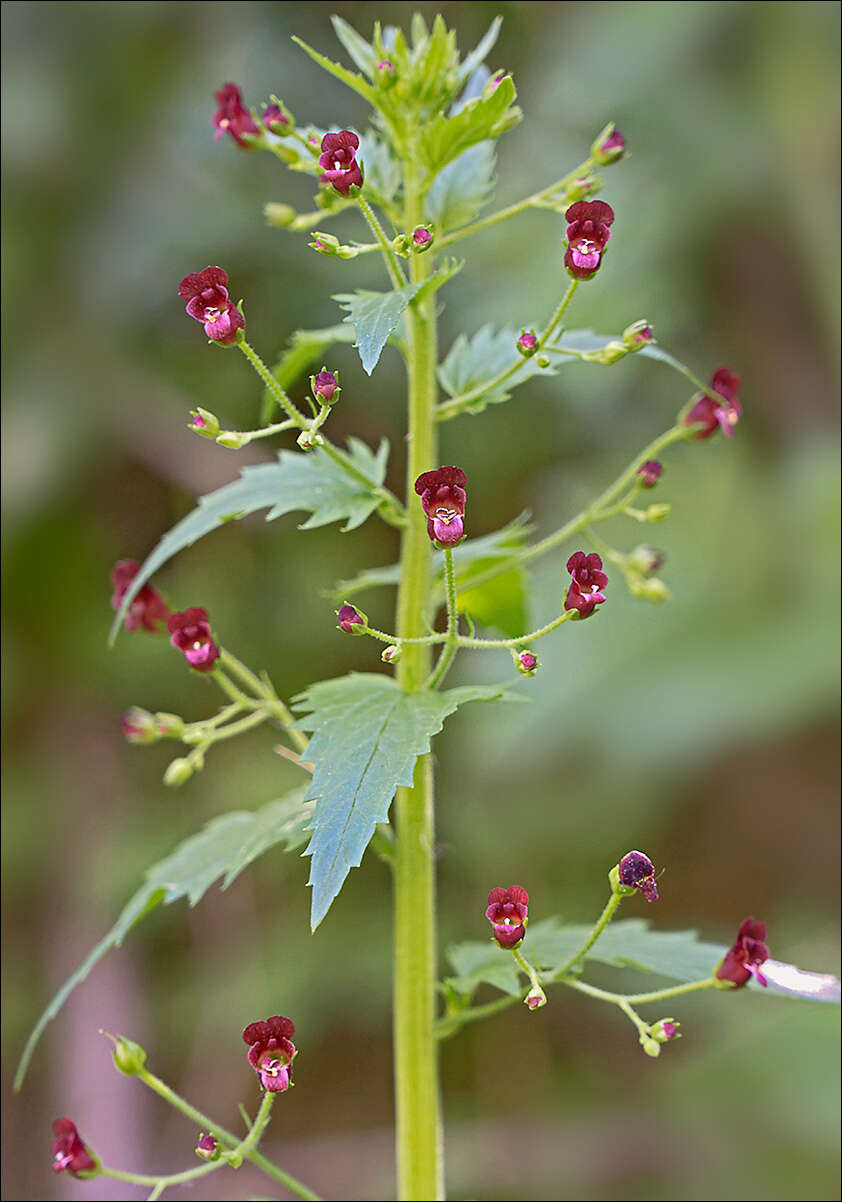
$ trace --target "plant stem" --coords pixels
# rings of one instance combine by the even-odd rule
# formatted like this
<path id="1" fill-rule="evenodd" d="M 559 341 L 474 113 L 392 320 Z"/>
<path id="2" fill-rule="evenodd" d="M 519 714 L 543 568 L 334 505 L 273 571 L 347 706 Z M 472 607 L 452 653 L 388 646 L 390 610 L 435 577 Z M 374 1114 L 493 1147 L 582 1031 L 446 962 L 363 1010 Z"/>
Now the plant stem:
<path id="1" fill-rule="evenodd" d="M 716 987 L 716 979 L 711 976 L 700 980 L 642 994 L 624 995 L 597 988 L 582 981 L 571 979 L 562 982 L 578 991 L 600 1000 L 619 1005 L 625 1009 L 625 1005 L 637 1005 L 650 1004 L 704 989 Z"/>
<path id="2" fill-rule="evenodd" d="M 304 429 L 309 423 L 309 419 L 301 413 L 278 383 L 274 376 L 260 357 L 244 338 L 237 343 L 239 348 L 252 365 L 279 406 L 284 409 L 295 426 Z"/>
<path id="3" fill-rule="evenodd" d="M 431 1202 L 444 1196 L 438 1069 L 434 1034 L 436 955 L 433 774 L 430 754 L 417 760 L 412 787 L 398 788 L 394 807 L 397 836 L 394 864 L 394 988 L 393 992 L 398 1196 L 404 1202 Z M 431 590 L 430 570 L 431 544 L 426 531 L 426 519 L 414 493 L 414 479 L 437 463 L 437 449 L 433 411 L 436 400 L 437 333 L 434 295 L 410 304 L 407 311 L 409 399 L 407 486 L 407 523 L 401 539 L 401 577 L 398 592 L 396 627 L 399 638 L 425 637 Z M 398 682 L 407 691 L 420 689 L 430 669 L 430 647 L 423 643 L 406 645 L 398 665 Z M 405 153 L 406 224 L 409 229 L 423 223 L 423 198 L 414 146 Z M 410 262 L 412 283 L 423 283 L 431 273 L 430 255 L 417 255 Z"/>
<path id="4" fill-rule="evenodd" d="M 446 640 L 437 664 L 426 685 L 430 689 L 437 688 L 449 669 L 459 647 L 458 616 L 456 601 L 456 590 L 452 548 L 446 546 L 444 550 L 445 562 L 445 583 L 447 614 L 447 625 Z"/>
<path id="5" fill-rule="evenodd" d="M 399 290 L 406 285 L 406 280 L 402 272 L 393 248 L 389 242 L 374 212 L 363 196 L 359 195 L 356 199 L 364 217 L 375 236 L 382 252 L 390 279 L 395 289 Z"/>
<path id="6" fill-rule="evenodd" d="M 588 936 L 578 950 L 554 972 L 550 979 L 554 981 L 561 980 L 584 960 L 586 954 L 595 943 L 613 917 L 623 898 L 622 894 L 612 892 L 611 896 Z"/>

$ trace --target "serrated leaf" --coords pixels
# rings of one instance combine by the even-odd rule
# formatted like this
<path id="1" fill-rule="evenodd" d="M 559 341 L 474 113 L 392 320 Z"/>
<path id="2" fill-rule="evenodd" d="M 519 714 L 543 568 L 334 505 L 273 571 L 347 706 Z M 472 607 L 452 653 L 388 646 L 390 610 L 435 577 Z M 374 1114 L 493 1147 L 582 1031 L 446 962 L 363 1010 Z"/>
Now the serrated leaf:
<path id="1" fill-rule="evenodd" d="M 265 509 L 267 522 L 295 510 L 311 510 L 311 515 L 300 527 L 306 530 L 344 519 L 344 532 L 357 528 L 380 503 L 375 490 L 384 482 L 389 443 L 382 441 L 375 455 L 362 441 L 348 438 L 349 457 L 354 465 L 371 483 L 370 489 L 319 449 L 309 453 L 281 451 L 278 462 L 244 468 L 239 479 L 199 499 L 199 504 L 164 536 L 143 563 L 125 596 L 111 628 L 110 639 L 116 638 L 125 614 L 136 593 L 157 570 L 177 553 L 228 521 Z"/>
<path id="2" fill-rule="evenodd" d="M 356 336 L 354 344 L 358 349 L 363 367 L 367 374 L 371 374 L 390 335 L 397 325 L 404 311 L 422 285 L 417 282 L 387 293 L 359 290 L 351 294 L 338 294 L 333 297 L 349 315 L 344 321 L 353 324 Z"/>
<path id="3" fill-rule="evenodd" d="M 684 982 L 698 980 L 711 975 L 727 949 L 700 941 L 696 931 L 654 931 L 647 920 L 638 917 L 613 921 L 589 952 L 586 958 L 617 967 L 627 967 Z M 553 970 L 561 966 L 576 950 L 586 938 L 591 928 L 585 925 L 561 925 L 555 917 L 532 925 L 528 930 L 529 951 L 541 968 Z"/>
<path id="4" fill-rule="evenodd" d="M 463 333 L 458 336 L 438 369 L 439 382 L 450 397 L 459 396 L 491 381 L 515 361 L 517 356 L 516 343 L 519 332 L 507 327 L 495 332 L 491 324 L 481 327 L 470 339 Z M 506 402 L 512 389 L 536 374 L 549 375 L 555 374 L 555 367 L 539 368 L 534 358 L 524 360 L 516 372 L 502 385 L 478 397 L 465 411 L 472 413 L 481 412 L 488 404 Z"/>
<path id="5" fill-rule="evenodd" d="M 508 112 L 516 97 L 516 90 L 512 78 L 507 75 L 489 95 L 469 102 L 456 115 L 448 116 L 440 114 L 427 123 L 422 130 L 422 146 L 428 170 L 434 176 L 446 165 L 470 147 L 499 135 L 505 125 L 504 118 L 513 114 Z"/>
<path id="6" fill-rule="evenodd" d="M 331 346 L 337 343 L 352 344 L 355 336 L 352 328 L 342 323 L 334 326 L 315 330 L 297 330 L 291 336 L 287 345 L 271 369 L 272 374 L 282 389 L 286 392 L 309 367 L 320 362 L 323 354 Z M 261 406 L 261 423 L 266 424 L 277 409 L 277 403 L 269 390 L 265 388 Z"/>
<path id="7" fill-rule="evenodd" d="M 489 28 L 473 51 L 468 54 L 460 65 L 458 72 L 460 81 L 467 79 L 473 74 L 475 70 L 483 64 L 487 56 L 496 44 L 502 22 L 502 16 L 498 15 L 493 20 Z"/>
<path id="8" fill-rule="evenodd" d="M 401 171 L 399 162 L 392 153 L 389 144 L 369 131 L 359 135 L 360 143 L 358 156 L 364 165 L 366 186 L 375 190 L 381 202 L 388 204 L 394 198 L 401 181 Z"/>
<path id="9" fill-rule="evenodd" d="M 468 149 L 447 165 L 436 176 L 426 198 L 426 216 L 441 232 L 461 226 L 471 221 L 490 199 L 494 184 L 494 172 L 496 160 L 494 141 L 486 141 Z"/>
<path id="10" fill-rule="evenodd" d="M 369 43 L 349 24 L 337 15 L 332 15 L 331 21 L 336 35 L 357 67 L 367 74 L 370 78 L 374 78 L 377 61 L 374 47 Z"/>
<path id="11" fill-rule="evenodd" d="M 58 991 L 39 1019 L 26 1044 L 15 1078 L 15 1090 L 21 1087 L 36 1046 L 47 1025 L 58 1013 L 69 995 L 112 948 L 119 947 L 131 929 L 161 903 L 170 904 L 185 896 L 194 907 L 213 882 L 223 876 L 223 890 L 252 862 L 270 848 L 282 843 L 288 851 L 306 842 L 306 828 L 311 817 L 312 805 L 305 800 L 305 789 L 299 789 L 252 812 L 236 811 L 216 817 L 199 833 L 183 841 L 171 855 L 149 869 L 144 883 L 125 906 L 112 928 Z"/>
<path id="12" fill-rule="evenodd" d="M 329 74 L 359 94 L 376 107 L 378 106 L 378 97 L 372 86 L 360 75 L 349 71 L 338 63 L 332 61 L 311 47 L 296 35 L 291 38 L 298 45 L 320 66 Z"/>
<path id="13" fill-rule="evenodd" d="M 411 784 L 416 759 L 429 750 L 431 737 L 440 731 L 445 718 L 467 701 L 500 699 L 506 691 L 501 687 L 469 686 L 438 692 L 405 693 L 389 675 L 354 674 L 315 684 L 295 700 L 295 710 L 306 714 L 297 722 L 300 728 L 313 734 L 301 757 L 315 764 L 312 783 L 307 798 L 316 802 L 312 823 L 313 833 L 305 853 L 313 857 L 309 883 L 313 889 L 311 926 L 318 927 L 341 888 L 351 868 L 358 867 L 377 824 L 387 820 L 390 804 L 398 786 Z"/>

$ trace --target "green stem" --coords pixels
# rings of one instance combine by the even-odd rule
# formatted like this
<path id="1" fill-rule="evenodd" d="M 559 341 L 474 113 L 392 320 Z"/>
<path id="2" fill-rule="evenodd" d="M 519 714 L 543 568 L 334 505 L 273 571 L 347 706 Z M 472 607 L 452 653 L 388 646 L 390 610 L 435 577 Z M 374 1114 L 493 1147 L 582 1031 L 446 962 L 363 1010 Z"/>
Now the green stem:
<path id="1" fill-rule="evenodd" d="M 243 337 L 237 344 L 239 348 L 254 368 L 275 400 L 286 413 L 296 427 L 303 429 L 309 424 L 309 419 L 295 406 L 261 358 Z"/>
<path id="2" fill-rule="evenodd" d="M 347 474 L 365 486 L 374 494 L 382 497 L 383 507 L 377 510 L 383 520 L 392 525 L 401 528 L 405 525 L 406 519 L 404 507 L 396 496 L 388 489 L 371 481 L 362 471 L 355 466 L 349 456 L 331 443 L 326 438 L 319 444 L 321 450 L 342 467 Z"/>
<path id="3" fill-rule="evenodd" d="M 457 610 L 455 578 L 452 547 L 444 547 L 445 563 L 445 585 L 447 612 L 447 628 L 444 647 L 434 670 L 426 683 L 426 688 L 433 689 L 438 687 L 452 664 L 460 644 L 458 629 L 458 614 Z"/>
<path id="4" fill-rule="evenodd" d="M 520 999 L 516 996 L 507 995 L 492 1002 L 444 1016 L 436 1022 L 435 1029 L 436 1037 L 441 1040 L 448 1038 L 457 1033 L 462 1026 L 496 1014 L 514 1004 Z"/>
<path id="5" fill-rule="evenodd" d="M 610 504 L 619 493 L 636 482 L 637 469 L 647 460 L 657 458 L 658 454 L 677 441 L 686 440 L 688 431 L 686 426 L 675 425 L 655 439 L 642 451 L 635 458 L 625 470 L 589 507 L 590 518 L 597 520 L 602 516 L 600 510 Z"/>
<path id="6" fill-rule="evenodd" d="M 493 391 L 520 370 L 524 363 L 524 357 L 516 353 L 516 358 L 510 366 L 491 379 L 483 382 L 475 387 L 444 402 L 436 407 L 436 417 L 438 421 L 449 420 L 465 410 L 472 402 Z M 577 290 L 580 280 L 573 279 L 538 339 L 535 349 L 535 354 L 540 351 L 562 319 Z"/>
<path id="7" fill-rule="evenodd" d="M 433 773 L 430 754 L 417 760 L 412 786 L 398 788 L 394 808 L 397 837 L 394 866 L 394 946 L 393 991 L 398 1197 L 405 1202 L 430 1202 L 443 1196 L 443 1164 L 437 1055 L 434 1037 L 436 952 Z M 418 475 L 437 464 L 437 447 L 433 412 L 436 399 L 437 332 L 434 295 L 428 295 L 407 309 L 409 398 L 407 485 L 407 523 L 401 538 L 401 577 L 398 592 L 396 628 L 399 638 L 426 637 L 430 603 L 430 562 L 432 545 L 426 532 L 426 519 L 412 487 Z M 406 691 L 419 690 L 430 670 L 430 647 L 424 643 L 407 645 L 398 663 L 398 681 Z M 405 160 L 406 227 L 412 228 L 423 223 L 423 194 L 419 177 L 417 148 L 409 147 Z M 418 255 L 410 260 L 411 281 L 421 284 L 430 276 L 430 256 Z"/>
<path id="8" fill-rule="evenodd" d="M 512 948 L 512 954 L 521 971 L 526 974 L 530 982 L 529 998 L 533 998 L 540 999 L 540 1006 L 546 1005 L 546 998 L 537 971 L 526 959 L 517 948 Z M 537 1004 L 534 1008 L 539 1008 Z"/>
<path id="9" fill-rule="evenodd" d="M 574 611 L 564 611 L 561 615 L 545 625 L 527 634 L 511 639 L 487 639 L 465 636 L 459 636 L 457 645 L 461 647 L 468 647 L 476 649 L 515 648 L 526 643 L 530 643 L 553 631 L 566 621 L 572 618 Z"/>
<path id="10" fill-rule="evenodd" d="M 587 953 L 597 940 L 611 920 L 622 900 L 622 894 L 612 892 L 611 896 L 588 936 L 579 948 L 556 970 L 552 974 L 550 980 L 554 981 L 563 980 L 571 970 L 578 967 L 584 959 Z"/>
<path id="11" fill-rule="evenodd" d="M 239 1150 L 242 1142 L 237 1136 L 222 1127 L 211 1118 L 194 1107 L 148 1070 L 144 1068 L 137 1073 L 138 1078 L 171 1106 L 191 1120 L 198 1128 L 211 1131 L 220 1143 L 228 1145 L 228 1151 Z M 267 1174 L 280 1182 L 297 1197 L 309 1202 L 320 1202 L 319 1196 L 298 1180 L 278 1167 L 253 1146 L 244 1156 Z M 249 1137 L 257 1124 L 257 1120 L 249 1133 Z M 213 1166 L 200 1166 L 208 1169 Z"/>
<path id="12" fill-rule="evenodd" d="M 374 212 L 363 196 L 359 195 L 356 199 L 364 217 L 372 231 L 383 254 L 389 276 L 395 289 L 399 290 L 405 286 L 407 281 L 401 269 L 394 251 Z"/>

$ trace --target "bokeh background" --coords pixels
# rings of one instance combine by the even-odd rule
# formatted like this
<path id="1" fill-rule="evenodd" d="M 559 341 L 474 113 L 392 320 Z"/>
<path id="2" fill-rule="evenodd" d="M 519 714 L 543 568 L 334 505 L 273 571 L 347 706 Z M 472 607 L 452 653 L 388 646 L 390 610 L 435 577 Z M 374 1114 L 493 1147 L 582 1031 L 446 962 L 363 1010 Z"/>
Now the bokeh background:
<path id="1" fill-rule="evenodd" d="M 253 104 L 277 92 L 302 121 L 335 128 L 363 121 L 363 103 L 318 71 L 290 41 L 292 32 L 339 58 L 329 19 L 334 10 L 369 34 L 374 20 L 407 21 L 407 3 L 4 3 L 5 293 L 5 1198 L 138 1198 L 138 1188 L 54 1178 L 49 1165 L 50 1120 L 67 1113 L 111 1165 L 170 1172 L 191 1164 L 194 1130 L 112 1067 L 99 1027 L 125 1032 L 149 1048 L 151 1067 L 228 1125 L 257 1092 L 239 1037 L 245 1022 L 279 1012 L 295 1016 L 301 1049 L 295 1091 L 282 1100 L 266 1150 L 330 1199 L 391 1197 L 390 916 L 384 867 L 369 856 L 315 936 L 308 934 L 305 860 L 273 851 L 224 894 L 214 888 L 193 913 L 183 903 L 154 913 L 86 981 L 48 1032 L 21 1096 L 7 1090 L 25 1036 L 48 998 L 110 924 L 147 867 L 219 812 L 266 803 L 299 782 L 264 731 L 213 751 L 204 773 L 173 794 L 160 781 L 173 748 L 125 745 L 118 718 L 130 703 L 201 717 L 217 698 L 158 638 L 124 637 L 107 652 L 109 569 L 118 557 L 142 557 L 193 501 L 272 451 L 225 452 L 184 429 L 188 408 L 202 403 L 233 427 L 254 425 L 260 390 L 241 357 L 210 351 L 174 293 L 183 274 L 219 262 L 247 301 L 251 342 L 270 358 L 293 329 L 335 323 L 334 292 L 382 284 L 379 263 L 319 259 L 300 236 L 266 227 L 260 211 L 268 199 L 310 208 L 311 183 L 211 135 L 212 91 L 232 78 Z M 498 202 L 513 201 L 577 164 L 607 119 L 625 131 L 633 156 L 605 173 L 617 220 L 604 270 L 579 295 L 570 322 L 611 332 L 647 316 L 661 341 L 705 377 L 722 361 L 743 374 L 745 415 L 735 437 L 675 449 L 659 493 L 674 515 L 658 529 L 603 528 L 622 547 L 653 540 L 665 549 L 673 603 L 658 609 L 630 599 L 616 580 L 601 618 L 542 644 L 543 671 L 522 686 L 532 706 L 471 707 L 438 739 L 441 942 L 485 937 L 485 891 L 517 881 L 530 889 L 533 915 L 586 920 L 604 903 L 607 869 L 632 846 L 666 866 L 656 920 L 727 943 L 746 913 L 766 919 L 774 956 L 817 970 L 838 970 L 837 666 L 838 658 L 838 5 L 799 3 L 445 3 L 440 6 L 467 51 L 499 11 L 506 21 L 489 65 L 513 70 L 526 120 L 500 144 Z M 655 1062 L 644 1057 L 620 1014 L 557 992 L 539 1016 L 514 1008 L 443 1045 L 449 1184 L 453 1198 L 821 1199 L 838 1197 L 836 1009 L 751 996 L 690 998 L 675 1007 L 685 1037 Z M 578 366 L 523 388 L 509 404 L 444 426 L 441 461 L 462 463 L 471 481 L 471 533 L 489 532 L 526 509 L 546 532 L 606 482 L 688 399 L 679 376 L 637 359 L 612 369 Z M 295 517 L 227 526 L 171 563 L 158 582 L 176 605 L 205 604 L 226 644 L 293 695 L 314 679 L 379 666 L 375 646 L 340 635 L 323 590 L 362 567 L 394 559 L 394 533 L 374 521 L 348 536 L 333 528 L 298 534 Z M 559 219 L 536 211 L 471 241 L 468 268 L 443 292 L 443 345 L 485 323 L 538 324 L 560 294 Z M 344 374 L 333 434 L 391 439 L 390 483 L 402 487 L 403 374 L 392 350 L 369 381 L 348 346 L 329 358 Z M 246 1169 L 205 1179 L 190 1197 L 278 1196 L 271 1184 Z M 535 619 L 556 613 L 567 551 L 533 573 Z M 363 602 L 374 620 L 389 623 L 390 596 Z M 480 669 L 495 680 L 511 671 L 504 656 Z M 332 228 L 364 238 L 352 213 Z"/>

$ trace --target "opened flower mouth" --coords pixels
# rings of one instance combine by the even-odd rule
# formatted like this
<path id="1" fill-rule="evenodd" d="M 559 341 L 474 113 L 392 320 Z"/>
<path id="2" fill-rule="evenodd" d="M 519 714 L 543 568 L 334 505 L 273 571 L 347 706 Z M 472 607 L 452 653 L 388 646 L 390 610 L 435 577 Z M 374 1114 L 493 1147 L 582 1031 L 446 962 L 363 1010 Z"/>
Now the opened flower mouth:
<path id="1" fill-rule="evenodd" d="M 428 519 L 427 530 L 430 539 L 439 547 L 453 547 L 464 538 L 464 515 L 467 496 L 465 489 L 466 477 L 462 469 L 452 464 L 423 473 L 415 481 L 415 491 L 421 497 L 422 507 Z"/>

